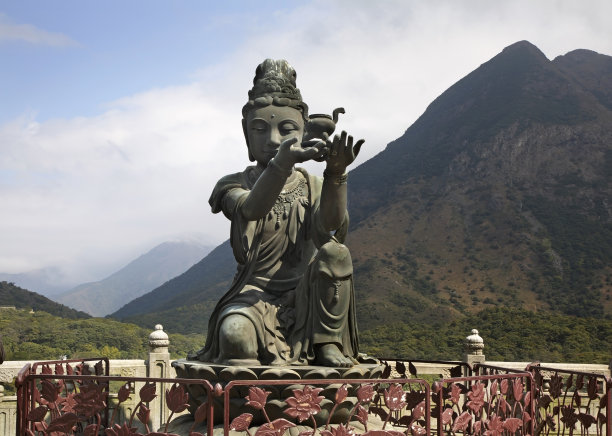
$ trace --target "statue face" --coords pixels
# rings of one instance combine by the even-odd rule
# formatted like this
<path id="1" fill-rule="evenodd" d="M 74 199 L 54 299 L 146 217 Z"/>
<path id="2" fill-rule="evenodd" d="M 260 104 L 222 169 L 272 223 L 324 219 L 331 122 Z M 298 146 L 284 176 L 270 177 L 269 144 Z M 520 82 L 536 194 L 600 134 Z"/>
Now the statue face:
<path id="1" fill-rule="evenodd" d="M 247 115 L 245 130 L 248 140 L 249 150 L 254 159 L 262 166 L 266 166 L 271 159 L 276 155 L 279 145 L 286 140 L 296 136 L 301 143 L 304 132 L 304 121 L 302 117 L 302 113 L 298 110 L 288 106 L 278 106 L 270 105 L 251 110 Z"/>

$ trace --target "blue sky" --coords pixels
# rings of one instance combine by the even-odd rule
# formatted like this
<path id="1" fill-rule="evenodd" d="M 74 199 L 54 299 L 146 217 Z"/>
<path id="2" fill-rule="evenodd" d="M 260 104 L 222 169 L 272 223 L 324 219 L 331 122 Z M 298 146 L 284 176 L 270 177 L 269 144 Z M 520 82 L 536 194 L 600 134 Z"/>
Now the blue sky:
<path id="1" fill-rule="evenodd" d="M 348 110 L 339 127 L 367 140 L 356 164 L 366 161 L 403 133 L 441 92 L 515 41 L 530 40 L 551 59 L 577 48 L 586 48 L 612 56 L 612 3 L 608 0 L 523 0 L 499 2 L 480 0 L 295 1 L 219 2 L 188 1 L 0 1 L 0 199 L 4 212 L 0 216 L 0 272 L 15 273 L 46 267 L 59 267 L 68 283 L 100 279 L 163 240 L 197 234 L 209 243 L 219 243 L 228 236 L 229 224 L 225 218 L 211 214 L 206 201 L 215 182 L 223 175 L 243 169 L 248 163 L 239 116 L 257 64 L 267 57 L 288 59 L 298 72 L 298 85 L 312 112 L 328 112 L 341 105 Z M 322 173 L 320 165 L 309 169 Z"/>
<path id="2" fill-rule="evenodd" d="M 1 105 L 0 120 L 5 120 L 27 111 L 36 111 L 38 119 L 42 121 L 50 118 L 94 115 L 104 109 L 104 103 L 135 93 L 154 88 L 190 82 L 199 68 L 212 62 L 222 62 L 226 53 L 232 52 L 249 33 L 266 26 L 266 16 L 280 14 L 298 2 L 257 2 L 257 15 L 235 2 L 219 8 L 220 2 L 188 1 L 50 1 L 3 2 L 0 11 L 0 22 L 14 28 L 14 38 L 5 38 L 0 44 L 0 56 L 11 60 L 9 68 L 3 68 L 1 74 L 2 82 L 12 86 L 2 87 L 2 101 L 11 103 Z"/>

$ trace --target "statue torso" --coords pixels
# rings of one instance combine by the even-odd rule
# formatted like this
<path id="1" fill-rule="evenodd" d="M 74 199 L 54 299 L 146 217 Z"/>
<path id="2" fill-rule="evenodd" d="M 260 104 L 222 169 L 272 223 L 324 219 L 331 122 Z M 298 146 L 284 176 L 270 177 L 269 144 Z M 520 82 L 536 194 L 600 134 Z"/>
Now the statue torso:
<path id="1" fill-rule="evenodd" d="M 257 175 L 251 166 L 242 173 L 227 177 L 218 182 L 226 185 L 225 192 L 218 192 L 223 196 L 230 196 L 230 201 L 220 201 L 221 210 L 232 220 L 231 242 L 239 269 L 247 267 L 248 251 L 253 248 L 251 242 L 255 239 L 255 234 L 258 230 L 261 234 L 258 251 L 248 283 L 266 291 L 281 292 L 294 289 L 304 273 L 311 259 L 316 253 L 316 247 L 312 240 L 313 217 L 314 211 L 311 202 L 317 205 L 320 192 L 311 192 L 310 176 L 306 172 L 297 171 L 289 178 L 271 210 L 259 223 L 244 220 L 240 213 L 240 198 L 247 193 L 257 179 Z M 214 207 L 211 196 L 211 203 Z"/>

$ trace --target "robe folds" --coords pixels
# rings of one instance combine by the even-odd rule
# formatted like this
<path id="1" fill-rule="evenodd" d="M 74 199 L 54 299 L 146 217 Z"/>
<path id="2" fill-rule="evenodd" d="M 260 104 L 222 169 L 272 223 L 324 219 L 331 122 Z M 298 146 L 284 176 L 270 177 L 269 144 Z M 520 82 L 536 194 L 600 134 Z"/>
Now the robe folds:
<path id="1" fill-rule="evenodd" d="M 217 304 L 210 318 L 206 345 L 191 358 L 216 363 L 220 362 L 219 327 L 226 316 L 237 314 L 247 317 L 255 327 L 258 346 L 258 359 L 262 365 L 304 365 L 314 362 L 314 345 L 331 342 L 336 343 L 345 356 L 357 358 L 358 344 L 352 276 L 340 303 L 344 308 L 341 314 L 328 310 L 323 302 L 325 291 L 318 288 L 320 270 L 318 250 L 325 244 L 342 244 L 348 225 L 348 213 L 342 225 L 333 236 L 320 225 L 319 213 L 322 179 L 308 174 L 304 169 L 296 169 L 288 179 L 272 210 L 263 218 L 256 221 L 249 221 L 243 218 L 240 208 L 260 174 L 258 167 L 250 166 L 242 172 L 223 177 L 216 185 L 209 200 L 213 213 L 223 212 L 231 222 L 230 242 L 238 265 L 236 274 L 230 288 Z"/>

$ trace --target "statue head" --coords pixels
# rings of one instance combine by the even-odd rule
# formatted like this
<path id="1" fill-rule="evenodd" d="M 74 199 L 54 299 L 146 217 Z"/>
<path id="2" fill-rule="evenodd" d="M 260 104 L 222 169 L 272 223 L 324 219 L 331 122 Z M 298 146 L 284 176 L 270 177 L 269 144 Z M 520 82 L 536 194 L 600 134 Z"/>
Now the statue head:
<path id="1" fill-rule="evenodd" d="M 242 109 L 243 118 L 242 123 L 246 141 L 249 148 L 249 158 L 252 162 L 257 159 L 251 148 L 248 125 L 254 111 L 271 106 L 286 108 L 283 112 L 288 113 L 295 109 L 294 119 L 301 118 L 302 128 L 304 123 L 308 120 L 308 105 L 303 102 L 300 91 L 296 86 L 296 72 L 286 60 L 279 60 L 267 59 L 258 65 L 253 82 L 253 87 L 248 93 L 249 99 Z"/>

